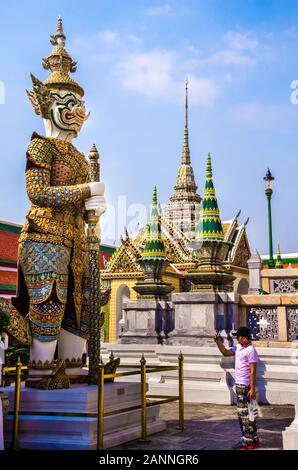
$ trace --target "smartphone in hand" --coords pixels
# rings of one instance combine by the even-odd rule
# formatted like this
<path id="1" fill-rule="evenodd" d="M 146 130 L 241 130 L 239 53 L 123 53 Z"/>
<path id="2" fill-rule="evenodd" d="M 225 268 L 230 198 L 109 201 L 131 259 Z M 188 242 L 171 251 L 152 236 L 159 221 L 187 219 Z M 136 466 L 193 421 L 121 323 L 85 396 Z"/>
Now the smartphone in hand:
<path id="1" fill-rule="evenodd" d="M 216 335 L 215 333 L 214 340 L 217 342 L 218 341 L 222 342 L 223 340 L 223 339 L 220 334 L 220 331 L 218 330 L 216 330 Z"/>

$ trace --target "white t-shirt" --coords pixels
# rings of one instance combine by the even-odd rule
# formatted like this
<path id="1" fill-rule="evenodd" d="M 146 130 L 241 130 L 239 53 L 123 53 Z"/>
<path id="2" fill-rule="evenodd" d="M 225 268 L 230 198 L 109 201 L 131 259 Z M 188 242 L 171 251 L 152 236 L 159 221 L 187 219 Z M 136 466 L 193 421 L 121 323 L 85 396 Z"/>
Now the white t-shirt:
<path id="1" fill-rule="evenodd" d="M 253 345 L 249 342 L 246 346 L 242 346 L 239 343 L 230 349 L 235 353 L 235 378 L 236 384 L 250 385 L 250 369 L 249 365 L 253 363 L 258 363 L 259 359 L 257 352 Z"/>

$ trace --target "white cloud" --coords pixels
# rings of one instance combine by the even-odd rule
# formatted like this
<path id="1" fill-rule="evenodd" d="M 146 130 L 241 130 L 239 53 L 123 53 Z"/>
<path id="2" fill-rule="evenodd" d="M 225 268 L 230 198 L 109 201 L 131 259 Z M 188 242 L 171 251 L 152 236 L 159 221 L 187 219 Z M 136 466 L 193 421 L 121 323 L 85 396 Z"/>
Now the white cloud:
<path id="1" fill-rule="evenodd" d="M 210 79 L 200 78 L 193 75 L 189 75 L 189 94 L 192 104 L 200 106 L 209 107 L 213 106 L 217 97 L 220 95 L 220 88 L 214 80 Z"/>
<path id="2" fill-rule="evenodd" d="M 230 82 L 234 79 L 233 78 L 232 76 L 229 72 L 225 74 L 224 79 L 226 82 Z"/>
<path id="3" fill-rule="evenodd" d="M 226 33 L 223 40 L 227 43 L 227 47 L 217 52 L 207 59 L 203 61 L 204 63 L 230 65 L 242 66 L 246 67 L 255 65 L 257 57 L 256 56 L 257 51 L 259 48 L 260 44 L 258 40 L 251 37 L 251 33 L 248 32 L 242 33 L 230 31 Z"/>
<path id="4" fill-rule="evenodd" d="M 171 5 L 167 3 L 166 4 L 155 7 L 152 7 L 145 10 L 145 14 L 149 16 L 166 16 L 173 12 Z"/>
<path id="5" fill-rule="evenodd" d="M 230 46 L 232 49 L 252 52 L 256 52 L 259 46 L 259 41 L 256 39 L 252 38 L 249 32 L 242 33 L 230 31 L 229 32 L 225 34 L 224 39 Z"/>
<path id="6" fill-rule="evenodd" d="M 213 79 L 199 77 L 194 74 L 190 74 L 186 67 L 187 65 L 175 52 L 163 50 L 155 50 L 139 53 L 131 54 L 119 63 L 117 71 L 122 84 L 126 89 L 137 92 L 149 97 L 157 97 L 176 102 L 181 102 L 184 94 L 184 79 L 188 74 L 190 86 L 190 96 L 192 104 L 202 106 L 212 106 L 220 91 L 218 86 Z"/>
<path id="7" fill-rule="evenodd" d="M 294 106 L 290 106 L 270 105 L 255 101 L 244 103 L 233 108 L 228 111 L 228 115 L 235 125 L 247 128 L 261 130 L 275 129 L 284 133 L 291 133 L 295 132 L 297 135 L 297 112 Z"/>
<path id="8" fill-rule="evenodd" d="M 199 49 L 192 44 L 191 43 L 187 43 L 186 46 L 187 50 L 191 53 L 195 55 L 199 55 L 201 53 L 200 49 Z"/>
<path id="9" fill-rule="evenodd" d="M 98 37 L 104 42 L 109 44 L 114 43 L 116 42 L 118 38 L 118 34 L 114 31 L 110 30 L 104 30 L 99 32 L 98 33 Z"/>
<path id="10" fill-rule="evenodd" d="M 176 58 L 175 53 L 157 50 L 153 51 L 133 54 L 130 55 L 120 63 L 118 67 L 122 83 L 125 88 L 150 96 L 163 95 L 165 91 L 169 91 L 170 86 L 172 81 L 171 76 L 172 71 Z"/>
<path id="11" fill-rule="evenodd" d="M 226 49 L 220 51 L 216 53 L 204 62 L 216 64 L 232 65 L 249 66 L 254 65 L 256 61 L 255 58 L 245 54 L 239 53 L 238 51 L 230 49 Z"/>
<path id="12" fill-rule="evenodd" d="M 77 55 L 88 56 L 88 59 L 92 58 L 96 60 L 98 58 L 110 56 L 116 48 L 120 51 L 129 47 L 141 45 L 142 39 L 133 34 L 128 34 L 124 32 L 119 32 L 108 29 L 106 30 L 97 31 L 93 36 L 77 36 L 72 42 L 69 49 L 73 49 Z"/>

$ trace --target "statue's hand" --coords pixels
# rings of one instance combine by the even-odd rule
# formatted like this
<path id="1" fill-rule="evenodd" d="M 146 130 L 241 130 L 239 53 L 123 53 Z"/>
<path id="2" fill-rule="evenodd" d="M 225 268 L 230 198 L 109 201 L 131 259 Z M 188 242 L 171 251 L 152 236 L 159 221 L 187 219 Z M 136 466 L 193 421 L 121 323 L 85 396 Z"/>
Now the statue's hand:
<path id="1" fill-rule="evenodd" d="M 90 198 L 85 200 L 85 208 L 87 211 L 94 210 L 95 210 L 97 215 L 100 216 L 105 212 L 106 208 L 106 202 L 104 196 L 94 196 Z"/>
<path id="2" fill-rule="evenodd" d="M 102 196 L 104 195 L 105 187 L 104 183 L 100 182 L 92 182 L 87 184 L 89 184 L 90 191 L 91 193 L 91 197 L 96 196 Z"/>

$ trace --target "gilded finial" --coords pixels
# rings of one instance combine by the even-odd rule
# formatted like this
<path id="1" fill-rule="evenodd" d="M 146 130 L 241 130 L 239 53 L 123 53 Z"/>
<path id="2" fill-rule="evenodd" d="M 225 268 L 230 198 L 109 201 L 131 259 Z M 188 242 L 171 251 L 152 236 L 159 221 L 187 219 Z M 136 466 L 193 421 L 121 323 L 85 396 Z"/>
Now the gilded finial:
<path id="1" fill-rule="evenodd" d="M 66 36 L 64 34 L 63 29 L 63 25 L 61 16 L 59 16 L 58 19 L 57 25 L 57 29 L 56 34 L 50 36 L 50 41 L 52 45 L 60 47 L 64 47 L 65 45 Z"/>
<path id="2" fill-rule="evenodd" d="M 277 253 L 277 259 L 275 264 L 275 268 L 278 269 L 283 269 L 283 265 L 281 257 L 280 242 L 278 242 Z"/>
<path id="3" fill-rule="evenodd" d="M 59 15 L 58 20 L 57 29 L 57 33 L 63 34 L 63 28 L 62 19 L 61 15 Z"/>
<path id="4" fill-rule="evenodd" d="M 88 155 L 89 163 L 89 181 L 100 181 L 100 168 L 99 157 L 99 153 L 95 145 L 96 144 L 93 144 Z"/>
<path id="5" fill-rule="evenodd" d="M 143 366 L 146 365 L 146 360 L 144 354 L 144 352 L 141 357 L 140 363 L 142 367 Z"/>
<path id="6" fill-rule="evenodd" d="M 98 160 L 99 158 L 99 153 L 95 144 L 93 144 L 89 152 L 88 158 L 90 159 L 88 160 Z"/>

